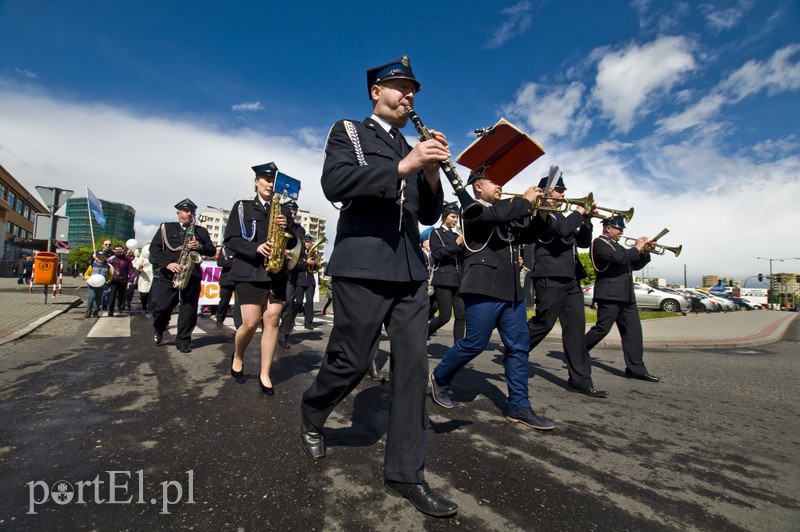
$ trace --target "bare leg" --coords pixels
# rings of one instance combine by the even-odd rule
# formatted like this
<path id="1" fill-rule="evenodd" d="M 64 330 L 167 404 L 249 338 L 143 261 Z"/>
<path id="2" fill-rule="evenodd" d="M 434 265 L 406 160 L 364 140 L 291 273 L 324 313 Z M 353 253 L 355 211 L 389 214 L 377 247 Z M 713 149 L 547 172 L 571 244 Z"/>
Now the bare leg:
<path id="1" fill-rule="evenodd" d="M 263 321 L 263 331 L 261 341 L 261 367 L 260 378 L 262 383 L 267 387 L 271 387 L 272 383 L 269 376 L 270 370 L 276 349 L 279 332 L 279 324 L 283 306 L 282 302 L 267 302 L 265 306 L 261 317 Z"/>
<path id="2" fill-rule="evenodd" d="M 233 371 L 241 371 L 243 368 L 243 356 L 254 335 L 261 320 L 262 314 L 261 310 L 263 306 L 254 304 L 244 304 L 240 306 L 242 317 L 242 325 L 236 330 L 234 358 L 232 365 Z"/>

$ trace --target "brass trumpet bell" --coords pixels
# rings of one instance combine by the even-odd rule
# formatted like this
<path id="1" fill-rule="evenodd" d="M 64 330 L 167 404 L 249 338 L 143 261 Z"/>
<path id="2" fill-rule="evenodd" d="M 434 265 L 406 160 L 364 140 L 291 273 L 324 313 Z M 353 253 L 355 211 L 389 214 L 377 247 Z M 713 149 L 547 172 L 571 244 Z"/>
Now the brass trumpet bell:
<path id="1" fill-rule="evenodd" d="M 597 206 L 590 212 L 590 216 L 593 217 L 605 220 L 609 220 L 615 216 L 621 216 L 626 223 L 630 222 L 634 214 L 634 208 L 632 207 L 626 211 L 622 211 L 620 210 Z M 602 214 L 600 211 L 602 211 L 609 214 Z"/>
<path id="2" fill-rule="evenodd" d="M 572 206 L 582 206 L 588 212 L 595 201 L 591 192 L 583 198 L 567 198 L 548 196 L 541 196 L 534 206 L 534 211 L 565 212 L 569 211 Z M 502 192 L 501 195 L 508 196 L 515 198 L 522 198 L 523 194 Z M 547 201 L 551 201 L 558 205 L 543 205 Z"/>
<path id="3" fill-rule="evenodd" d="M 654 242 L 652 243 L 648 243 L 644 249 L 654 254 L 660 255 L 664 255 L 667 250 L 673 253 L 675 257 L 679 256 L 682 250 L 682 245 L 674 246 L 667 246 Z M 631 246 L 635 244 L 637 239 L 635 238 L 623 236 L 621 238 L 626 244 Z"/>

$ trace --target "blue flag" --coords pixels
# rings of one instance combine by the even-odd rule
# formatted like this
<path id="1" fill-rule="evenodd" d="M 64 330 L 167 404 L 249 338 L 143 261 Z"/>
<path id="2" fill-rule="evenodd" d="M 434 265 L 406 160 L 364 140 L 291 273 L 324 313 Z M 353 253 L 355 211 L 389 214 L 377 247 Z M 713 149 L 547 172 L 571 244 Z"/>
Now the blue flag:
<path id="1" fill-rule="evenodd" d="M 105 225 L 105 218 L 100 200 L 93 194 L 91 190 L 87 188 L 87 196 L 88 206 L 90 211 L 94 216 L 99 226 L 104 227 Z"/>

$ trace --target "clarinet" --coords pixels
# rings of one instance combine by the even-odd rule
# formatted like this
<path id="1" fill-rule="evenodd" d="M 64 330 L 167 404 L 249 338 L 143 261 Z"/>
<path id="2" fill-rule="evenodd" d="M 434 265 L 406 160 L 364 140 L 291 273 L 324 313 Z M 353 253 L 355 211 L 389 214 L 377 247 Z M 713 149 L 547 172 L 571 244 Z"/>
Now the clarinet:
<path id="1" fill-rule="evenodd" d="M 457 174 L 455 167 L 451 161 L 448 159 L 439 163 L 441 168 L 454 190 L 454 192 L 462 208 L 462 213 L 465 219 L 475 219 L 480 215 L 483 209 L 483 205 L 477 202 L 464 187 L 463 183 Z M 429 140 L 433 138 L 428 129 L 422 122 L 417 113 L 411 108 L 407 108 L 405 112 L 413 124 L 417 131 L 421 141 Z"/>

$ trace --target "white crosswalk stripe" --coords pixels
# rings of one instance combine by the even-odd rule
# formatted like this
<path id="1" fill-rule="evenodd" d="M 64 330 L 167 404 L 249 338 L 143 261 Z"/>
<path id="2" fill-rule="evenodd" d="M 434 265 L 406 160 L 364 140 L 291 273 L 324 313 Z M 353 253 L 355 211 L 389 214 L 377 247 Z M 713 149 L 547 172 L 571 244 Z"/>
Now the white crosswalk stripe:
<path id="1" fill-rule="evenodd" d="M 125 316 L 109 317 L 105 316 L 98 319 L 96 323 L 87 335 L 90 338 L 110 338 L 131 337 L 130 316 Z"/>
<path id="2" fill-rule="evenodd" d="M 131 337 L 131 320 L 135 320 L 135 326 L 150 326 L 151 320 L 144 320 L 139 312 L 132 314 L 124 314 L 113 317 L 104 316 L 98 319 L 86 337 L 91 338 L 116 338 Z M 327 316 L 314 316 L 314 326 L 333 326 L 333 318 Z M 166 332 L 165 337 L 169 335 L 173 337 L 177 335 L 177 315 L 174 315 Z M 202 317 L 193 331 L 192 336 L 199 336 L 208 334 L 200 325 L 204 323 Z M 232 316 L 224 319 L 224 326 L 230 329 L 235 330 Z M 295 330 L 303 330 L 303 317 L 299 315 L 295 322 Z M 216 322 L 210 321 L 212 325 Z"/>

